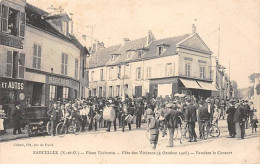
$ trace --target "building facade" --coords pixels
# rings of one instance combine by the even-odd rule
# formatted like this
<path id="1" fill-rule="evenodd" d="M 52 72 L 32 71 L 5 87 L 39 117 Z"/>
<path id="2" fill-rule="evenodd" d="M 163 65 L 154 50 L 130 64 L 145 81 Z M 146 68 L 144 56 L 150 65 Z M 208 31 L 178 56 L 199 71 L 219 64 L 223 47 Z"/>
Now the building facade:
<path id="1" fill-rule="evenodd" d="M 197 98 L 202 97 L 204 98 L 210 96 L 212 91 L 216 91 L 216 89 L 212 83 L 211 68 L 211 51 L 195 31 L 195 25 L 193 28 L 193 33 L 179 36 L 156 40 L 151 31 L 149 31 L 146 37 L 131 41 L 125 37 L 122 44 L 102 49 L 91 56 L 89 62 L 89 96 L 99 96 L 110 97 L 121 96 L 125 94 L 131 97 L 136 96 L 144 96 L 148 97 L 155 96 L 155 97 L 162 96 L 173 95 L 177 93 L 183 93 L 196 96 Z"/>
<path id="2" fill-rule="evenodd" d="M 0 34 L 1 38 L 0 49 L 0 79 L 1 83 L 0 96 L 0 102 L 8 107 L 16 101 L 20 101 L 23 107 L 42 106 L 48 106 L 51 101 L 58 101 L 71 100 L 83 97 L 85 93 L 86 79 L 85 71 L 86 67 L 86 56 L 88 53 L 87 49 L 81 45 L 73 35 L 72 27 L 72 21 L 66 13 L 59 12 L 50 14 L 28 3 L 24 0 L 2 0 L 0 4 L 1 27 L 2 27 Z"/>

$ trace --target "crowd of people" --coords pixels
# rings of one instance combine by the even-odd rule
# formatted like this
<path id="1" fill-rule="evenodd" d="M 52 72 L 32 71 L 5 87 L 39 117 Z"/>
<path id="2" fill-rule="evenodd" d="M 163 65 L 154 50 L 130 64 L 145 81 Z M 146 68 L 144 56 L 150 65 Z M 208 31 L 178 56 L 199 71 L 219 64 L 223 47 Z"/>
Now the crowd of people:
<path id="1" fill-rule="evenodd" d="M 219 119 L 227 119 L 229 133 L 232 138 L 237 134 L 235 123 L 238 123 L 241 130 L 241 138 L 243 139 L 245 135 L 245 128 L 249 127 L 249 122 L 252 128 L 252 132 L 256 131 L 257 125 L 257 119 L 251 102 L 240 100 L 220 100 L 219 97 L 211 97 L 204 100 L 191 97 L 180 97 L 168 96 L 164 98 L 161 97 L 148 99 L 144 97 L 132 98 L 127 97 L 123 99 L 119 97 L 112 98 L 94 97 L 83 99 L 76 99 L 72 101 L 62 103 L 59 101 L 51 103 L 50 108 L 48 112 L 51 118 L 51 135 L 55 136 L 55 127 L 60 120 L 65 117 L 75 118 L 76 122 L 78 122 L 81 130 L 98 130 L 98 128 L 106 128 L 106 131 L 110 132 L 112 123 L 115 131 L 120 127 L 124 133 L 126 125 L 130 131 L 134 121 L 137 129 L 141 127 L 142 123 L 146 122 L 150 136 L 150 141 L 153 148 L 156 148 L 159 136 L 159 131 L 161 131 L 163 137 L 168 134 L 169 138 L 169 142 L 168 147 L 173 147 L 173 136 L 176 128 L 182 126 L 186 127 L 189 137 L 189 142 L 197 142 L 197 135 L 195 131 L 196 122 L 198 122 L 199 130 L 199 138 L 203 138 L 203 134 L 202 124 L 213 124 L 218 125 Z M 115 120 L 111 121 L 103 120 L 103 112 L 106 107 L 112 107 L 115 111 Z"/>
<path id="2" fill-rule="evenodd" d="M 97 131 L 100 128 L 106 128 L 106 131 L 110 132 L 112 124 L 115 132 L 119 127 L 124 132 L 127 126 L 130 131 L 134 121 L 137 129 L 141 128 L 143 123 L 147 123 L 147 130 L 150 134 L 149 139 L 153 149 L 157 146 L 160 130 L 163 138 L 167 134 L 169 138 L 168 147 L 173 147 L 173 139 L 174 131 L 179 127 L 185 127 L 186 131 L 189 135 L 188 140 L 190 142 L 197 142 L 197 138 L 203 139 L 203 126 L 206 122 L 207 125 L 212 124 L 218 125 L 219 119 L 227 119 L 228 129 L 230 137 L 233 138 L 237 135 L 236 123 L 240 126 L 241 136 L 242 140 L 245 136 L 245 128 L 247 128 L 251 125 L 253 133 L 257 131 L 257 125 L 258 121 L 252 103 L 245 100 L 222 100 L 218 97 L 210 97 L 206 99 L 197 99 L 193 96 L 187 97 L 186 96 L 182 97 L 168 96 L 164 98 L 160 97 L 156 98 L 152 97 L 153 98 L 138 97 L 130 98 L 126 96 L 123 100 L 121 97 L 110 98 L 98 97 L 92 97 L 81 99 L 75 99 L 72 101 L 51 101 L 47 112 L 50 117 L 50 135 L 55 136 L 57 124 L 65 120 L 70 120 L 66 123 L 69 125 L 72 120 L 76 120 L 78 131 L 93 130 Z M 20 117 L 19 112 L 20 105 L 18 102 L 14 111 L 12 114 L 14 129 L 13 134 L 21 133 L 19 122 Z M 103 119 L 103 113 L 106 108 L 112 108 L 115 112 L 115 119 L 111 121 Z M 195 129 L 196 124 L 198 121 L 199 133 L 198 138 Z M 0 116 L 5 115 L 1 112 Z M 0 105 L 0 112 L 2 110 Z"/>

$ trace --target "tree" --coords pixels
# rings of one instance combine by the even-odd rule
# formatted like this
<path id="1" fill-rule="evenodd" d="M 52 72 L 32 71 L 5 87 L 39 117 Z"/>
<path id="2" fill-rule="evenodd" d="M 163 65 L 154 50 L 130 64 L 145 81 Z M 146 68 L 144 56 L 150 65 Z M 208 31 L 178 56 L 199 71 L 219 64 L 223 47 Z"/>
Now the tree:
<path id="1" fill-rule="evenodd" d="M 252 74 L 248 77 L 251 83 L 255 83 L 255 79 L 259 78 L 260 77 L 260 73 L 254 73 Z"/>

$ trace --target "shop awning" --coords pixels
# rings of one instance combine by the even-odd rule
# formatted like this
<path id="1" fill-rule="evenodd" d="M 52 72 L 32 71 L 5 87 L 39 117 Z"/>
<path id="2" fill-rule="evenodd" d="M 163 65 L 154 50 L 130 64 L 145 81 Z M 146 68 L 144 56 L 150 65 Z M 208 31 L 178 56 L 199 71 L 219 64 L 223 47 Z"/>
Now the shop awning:
<path id="1" fill-rule="evenodd" d="M 202 89 L 206 90 L 217 91 L 218 91 L 214 85 L 214 84 L 206 82 L 200 81 L 198 81 L 199 85 L 203 88 Z"/>
<path id="2" fill-rule="evenodd" d="M 183 79 L 180 78 L 180 80 L 184 85 L 186 88 L 197 89 L 203 89 L 198 85 L 197 81 L 193 80 Z"/>

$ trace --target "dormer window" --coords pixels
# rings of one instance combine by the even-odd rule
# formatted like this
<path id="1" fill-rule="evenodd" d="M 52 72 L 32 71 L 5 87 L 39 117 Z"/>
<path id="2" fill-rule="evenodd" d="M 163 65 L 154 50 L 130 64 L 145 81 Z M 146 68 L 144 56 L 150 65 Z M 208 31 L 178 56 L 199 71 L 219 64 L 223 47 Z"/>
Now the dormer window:
<path id="1" fill-rule="evenodd" d="M 157 45 L 157 55 L 160 56 L 166 49 L 166 48 L 170 46 L 170 45 L 164 42 L 160 43 L 162 44 Z"/>
<path id="2" fill-rule="evenodd" d="M 127 51 L 126 55 L 127 53 L 127 59 L 131 59 L 131 51 Z"/>
<path id="3" fill-rule="evenodd" d="M 143 51 L 144 50 L 138 50 L 137 53 L 137 57 L 140 58 L 142 57 Z"/>
<path id="4" fill-rule="evenodd" d="M 158 55 L 160 56 L 162 54 L 163 50 L 163 46 L 159 46 L 158 49 Z"/>
<path id="5" fill-rule="evenodd" d="M 64 20 L 62 22 L 62 33 L 66 36 L 68 36 L 68 22 Z"/>

